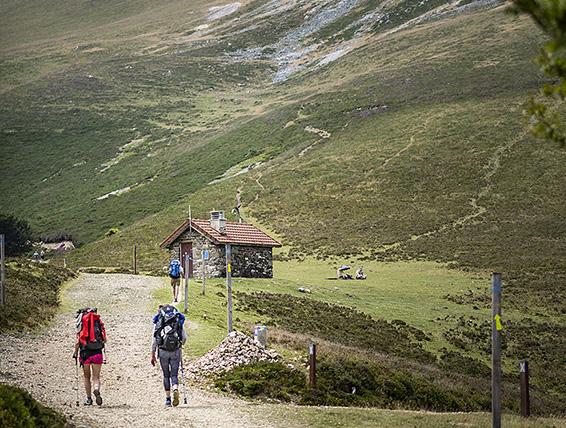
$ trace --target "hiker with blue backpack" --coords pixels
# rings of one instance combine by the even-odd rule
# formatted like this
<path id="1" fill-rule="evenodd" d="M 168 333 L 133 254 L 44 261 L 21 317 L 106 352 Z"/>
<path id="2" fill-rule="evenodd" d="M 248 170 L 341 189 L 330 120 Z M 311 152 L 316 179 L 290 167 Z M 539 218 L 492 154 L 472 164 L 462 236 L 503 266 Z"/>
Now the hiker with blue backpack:
<path id="1" fill-rule="evenodd" d="M 165 405 L 169 407 L 179 405 L 179 367 L 183 371 L 182 360 L 182 345 L 187 341 L 187 335 L 184 329 L 185 316 L 181 313 L 172 305 L 160 305 L 157 313 L 153 318 L 153 334 L 151 356 L 151 364 L 155 367 L 158 357 L 163 374 L 163 384 L 166 396 Z"/>
<path id="2" fill-rule="evenodd" d="M 169 267 L 169 275 L 171 279 L 171 283 L 173 295 L 174 302 L 178 302 L 178 297 L 180 285 L 181 278 L 184 272 L 183 267 L 178 259 L 173 259 L 175 260 L 171 260 Z"/>

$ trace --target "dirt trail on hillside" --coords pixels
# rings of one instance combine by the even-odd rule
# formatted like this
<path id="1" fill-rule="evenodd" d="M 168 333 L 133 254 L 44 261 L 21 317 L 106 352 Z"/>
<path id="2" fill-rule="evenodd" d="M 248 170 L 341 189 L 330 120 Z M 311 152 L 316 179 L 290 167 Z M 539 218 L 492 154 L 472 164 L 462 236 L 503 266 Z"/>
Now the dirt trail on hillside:
<path id="1" fill-rule="evenodd" d="M 483 168 L 485 172 L 482 178 L 483 184 L 480 188 L 475 196 L 471 198 L 469 202 L 472 212 L 466 215 L 460 217 L 435 229 L 416 235 L 411 236 L 407 239 L 393 243 L 384 244 L 373 251 L 377 253 L 384 253 L 391 250 L 400 248 L 403 244 L 432 236 L 443 232 L 449 229 L 454 229 L 465 225 L 486 213 L 488 209 L 484 206 L 479 204 L 479 201 L 490 194 L 494 185 L 492 178 L 500 170 L 502 158 L 520 141 L 528 134 L 522 131 L 517 137 L 500 146 L 496 149 Z M 415 135 L 410 137 L 410 143 L 385 161 L 380 168 L 386 167 L 388 163 L 413 146 L 415 142 Z M 424 125 L 428 127 L 428 120 Z"/>
<path id="2" fill-rule="evenodd" d="M 103 366 L 101 391 L 104 401 L 103 406 L 83 407 L 84 389 L 80 378 L 80 407 L 76 407 L 75 368 L 72 352 L 74 337 L 74 313 L 70 311 L 59 313 L 52 325 L 42 333 L 13 336 L 0 335 L 0 382 L 19 386 L 31 392 L 34 397 L 45 404 L 61 411 L 80 427 L 159 427 L 178 426 L 201 427 L 250 427 L 269 426 L 265 421 L 257 416 L 257 406 L 243 401 L 203 391 L 193 387 L 187 389 L 188 405 L 181 404 L 176 408 L 165 408 L 161 380 L 161 369 L 150 366 L 152 292 L 163 284 L 160 278 L 128 275 L 95 275 L 83 274 L 68 291 L 66 298 L 71 308 L 97 306 L 107 328 L 107 364 Z"/>

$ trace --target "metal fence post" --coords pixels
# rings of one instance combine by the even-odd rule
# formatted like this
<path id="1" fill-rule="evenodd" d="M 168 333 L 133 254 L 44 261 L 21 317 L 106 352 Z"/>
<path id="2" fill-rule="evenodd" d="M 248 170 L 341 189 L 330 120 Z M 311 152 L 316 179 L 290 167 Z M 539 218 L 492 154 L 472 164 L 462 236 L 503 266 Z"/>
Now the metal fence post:
<path id="1" fill-rule="evenodd" d="M 501 332 L 502 328 L 501 319 L 501 293 L 502 289 L 500 273 L 493 273 L 492 276 L 492 424 L 493 428 L 501 428 Z"/>
<path id="2" fill-rule="evenodd" d="M 233 332 L 233 319 L 232 296 L 232 279 L 231 248 L 231 244 L 226 244 L 225 248 L 226 252 L 226 268 L 227 290 L 227 315 L 228 333 Z"/>
<path id="3" fill-rule="evenodd" d="M 188 314 L 188 297 L 189 279 L 190 277 L 189 272 L 190 262 L 190 258 L 189 254 L 185 254 L 185 260 L 184 267 L 185 265 L 184 274 L 185 278 L 184 297 L 184 312 Z"/>
<path id="4" fill-rule="evenodd" d="M 208 259 L 208 248 L 207 250 L 206 248 L 202 250 L 202 280 L 201 295 L 205 296 L 205 292 L 206 272 L 206 263 Z"/>
<path id="5" fill-rule="evenodd" d="M 137 275 L 137 246 L 135 243 L 133 246 L 133 269 L 134 275 Z"/>

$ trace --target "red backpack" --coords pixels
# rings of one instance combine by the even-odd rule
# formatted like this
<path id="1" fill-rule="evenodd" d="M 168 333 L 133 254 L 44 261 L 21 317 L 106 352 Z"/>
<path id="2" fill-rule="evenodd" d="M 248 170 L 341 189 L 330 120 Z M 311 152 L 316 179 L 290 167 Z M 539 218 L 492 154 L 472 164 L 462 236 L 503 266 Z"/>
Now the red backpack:
<path id="1" fill-rule="evenodd" d="M 106 339 L 106 334 L 103 322 L 98 314 L 96 308 L 89 308 L 77 311 L 77 329 L 79 337 L 79 341 L 82 349 L 88 349 L 92 350 L 103 349 Z"/>

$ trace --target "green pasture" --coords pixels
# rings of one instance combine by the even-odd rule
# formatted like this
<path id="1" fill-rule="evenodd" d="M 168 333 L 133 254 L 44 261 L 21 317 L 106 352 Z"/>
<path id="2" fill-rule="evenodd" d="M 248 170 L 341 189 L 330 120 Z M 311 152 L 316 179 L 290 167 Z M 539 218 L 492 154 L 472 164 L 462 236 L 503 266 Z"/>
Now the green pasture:
<path id="1" fill-rule="evenodd" d="M 445 298 L 447 294 L 459 294 L 471 289 L 477 292 L 489 292 L 490 276 L 483 277 L 447 268 L 440 264 L 430 262 L 364 263 L 364 269 L 368 276 L 366 280 L 342 280 L 328 279 L 335 277 L 336 264 L 311 260 L 303 262 L 274 262 L 274 279 L 259 279 L 233 278 L 233 291 L 247 293 L 257 291 L 288 294 L 299 297 L 306 297 L 333 304 L 351 307 L 378 319 L 393 320 L 399 319 L 430 334 L 431 340 L 424 345 L 433 351 L 450 346 L 442 336 L 447 326 L 452 326 L 456 317 L 471 315 L 490 320 L 490 310 L 486 308 L 475 310 L 469 306 L 454 303 Z M 226 335 L 226 279 L 206 279 L 206 296 L 200 295 L 202 284 L 200 279 L 189 281 L 189 305 L 190 337 L 188 351 L 191 355 L 201 355 L 216 345 Z M 258 315 L 240 311 L 236 300 L 234 312 L 235 326 L 250 333 L 254 325 L 264 323 L 268 320 Z M 157 291 L 155 297 L 156 301 L 169 303 L 172 299 L 169 280 L 164 278 L 164 287 Z M 309 288 L 309 295 L 298 291 L 300 287 Z"/>

